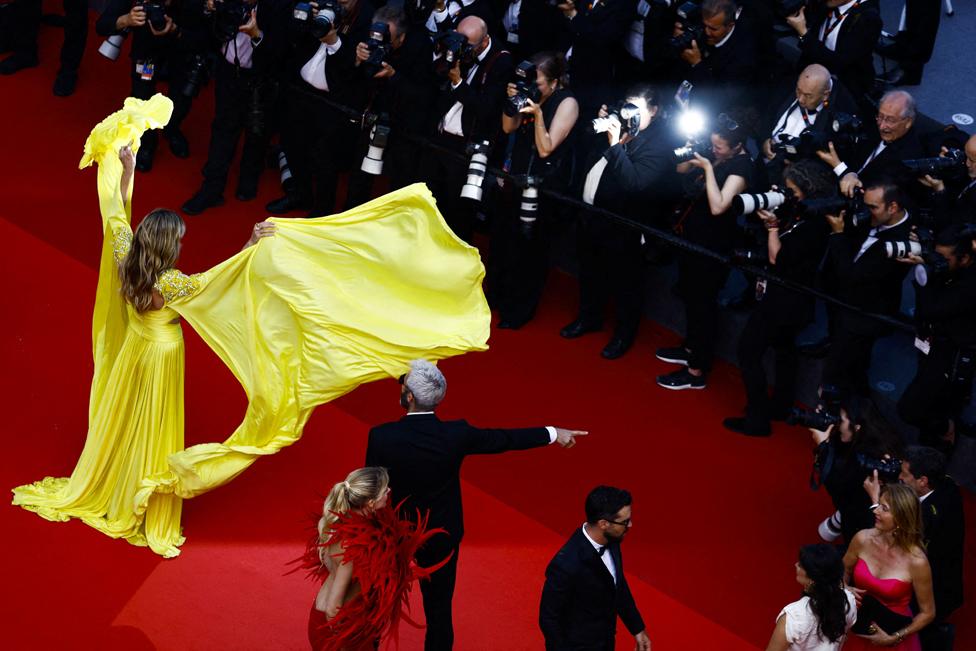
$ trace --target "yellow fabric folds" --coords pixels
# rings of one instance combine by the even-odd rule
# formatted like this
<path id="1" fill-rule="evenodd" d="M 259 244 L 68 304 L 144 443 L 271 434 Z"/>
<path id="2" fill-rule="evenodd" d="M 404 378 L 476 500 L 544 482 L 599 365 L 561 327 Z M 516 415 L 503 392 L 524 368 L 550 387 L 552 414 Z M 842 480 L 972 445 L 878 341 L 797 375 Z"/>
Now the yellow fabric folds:
<path id="1" fill-rule="evenodd" d="M 119 189 L 122 168 L 116 152 L 129 142 L 137 144 L 144 129 L 165 126 L 173 109 L 170 101 L 159 94 L 147 102 L 128 98 L 123 109 L 99 123 L 87 141 L 81 167 L 98 162 L 98 193 L 105 231 L 92 329 L 95 369 L 92 383 L 88 439 L 71 478 L 50 478 L 14 489 L 14 502 L 53 521 L 77 517 L 113 537 L 121 537 L 165 556 L 176 556 L 183 541 L 179 526 L 181 499 L 195 496 L 230 481 L 261 456 L 269 455 L 298 440 L 314 407 L 350 391 L 361 383 L 402 373 L 412 358 L 437 359 L 487 347 L 490 315 L 481 287 L 484 271 L 476 250 L 457 239 L 445 224 L 425 186 L 416 184 L 344 213 L 310 220 L 275 219 L 279 232 L 194 278 L 192 290 L 169 301 L 164 309 L 139 315 L 121 299 L 113 248 L 129 228 L 130 215 Z M 184 317 L 227 365 L 245 390 L 249 403 L 241 425 L 224 441 L 183 448 L 183 347 L 180 326 L 169 322 L 178 314 Z"/>

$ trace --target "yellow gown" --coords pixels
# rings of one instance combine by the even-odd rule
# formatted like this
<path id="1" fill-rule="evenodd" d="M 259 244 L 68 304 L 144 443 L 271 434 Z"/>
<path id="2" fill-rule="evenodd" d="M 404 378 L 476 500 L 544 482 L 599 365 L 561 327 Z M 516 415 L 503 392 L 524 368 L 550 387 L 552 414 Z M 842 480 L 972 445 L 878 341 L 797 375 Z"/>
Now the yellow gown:
<path id="1" fill-rule="evenodd" d="M 346 393 L 362 383 L 403 373 L 412 358 L 438 359 L 487 347 L 490 313 L 480 286 L 485 271 L 476 250 L 457 239 L 443 221 L 426 186 L 416 184 L 341 214 L 305 220 L 275 219 L 277 233 L 203 273 L 187 276 L 174 269 L 162 272 L 156 285 L 166 303 L 162 309 L 139 314 L 121 298 L 117 268 L 132 240 L 130 202 L 121 197 L 119 148 L 138 140 L 145 129 L 167 124 L 173 104 L 159 94 L 148 101 L 127 99 L 123 109 L 102 121 L 89 136 L 81 166 L 98 162 L 98 188 L 104 235 L 93 323 L 94 374 L 91 389 L 88 438 L 75 470 L 69 478 L 50 478 L 14 489 L 14 503 L 51 520 L 80 519 L 99 530 L 168 557 L 179 555 L 181 502 L 230 481 L 255 461 L 297 441 L 314 407 Z M 183 341 L 178 316 L 187 320 L 239 380 L 249 400 L 242 424 L 222 442 L 183 448 Z"/>

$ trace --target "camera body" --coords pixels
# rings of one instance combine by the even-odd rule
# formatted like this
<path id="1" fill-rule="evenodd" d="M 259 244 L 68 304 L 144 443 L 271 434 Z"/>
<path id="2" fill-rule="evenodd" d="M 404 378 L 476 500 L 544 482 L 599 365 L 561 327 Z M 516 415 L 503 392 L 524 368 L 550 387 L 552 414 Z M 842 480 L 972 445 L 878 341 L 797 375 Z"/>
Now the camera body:
<path id="1" fill-rule="evenodd" d="M 876 458 L 860 452 L 855 455 L 859 465 L 867 476 L 871 476 L 876 470 L 880 480 L 886 483 L 894 483 L 898 481 L 901 470 L 901 460 L 890 458 Z"/>
<path id="2" fill-rule="evenodd" d="M 798 202 L 797 207 L 799 212 L 806 217 L 822 217 L 828 215 L 838 215 L 843 211 L 845 215 L 845 227 L 858 228 L 870 223 L 870 213 L 864 202 L 864 194 L 862 189 L 857 188 L 852 198 L 841 196 L 826 198 L 808 199 Z"/>
<path id="3" fill-rule="evenodd" d="M 815 131 L 811 129 L 806 129 L 797 136 L 788 136 L 780 135 L 777 142 L 772 143 L 773 152 L 789 160 L 794 160 L 804 158 L 814 158 L 817 151 L 828 151 L 829 143 L 833 142 L 836 150 L 842 155 L 851 150 L 860 140 L 863 135 L 862 124 L 861 120 L 856 116 L 844 113 L 836 113 L 826 131 Z"/>
<path id="4" fill-rule="evenodd" d="M 148 2 L 143 2 L 141 5 L 146 14 L 147 24 L 157 31 L 162 31 L 166 26 L 166 6 L 161 2 L 156 2 L 151 0 Z"/>
<path id="5" fill-rule="evenodd" d="M 693 159 L 696 154 L 706 158 L 710 158 L 712 154 L 711 145 L 709 141 L 698 139 L 694 139 L 684 146 L 673 150 L 673 153 L 676 163 L 682 163 Z"/>
<path id="6" fill-rule="evenodd" d="M 811 410 L 799 408 L 793 408 L 787 418 L 787 423 L 793 425 L 799 425 L 823 431 L 832 425 L 839 425 L 843 393 L 836 385 L 824 384 L 821 388 L 819 406 L 819 410 Z"/>
<path id="7" fill-rule="evenodd" d="M 682 34 L 670 39 L 670 46 L 676 54 L 692 47 L 692 41 L 696 42 L 700 48 L 704 48 L 704 26 L 702 20 L 702 0 L 688 0 L 678 6 L 676 13 L 676 21 L 681 26 Z"/>
<path id="8" fill-rule="evenodd" d="M 252 8 L 242 0 L 223 0 L 215 3 L 214 20 L 214 34 L 222 44 L 234 39 L 238 33 L 238 28 L 248 22 Z"/>
<path id="9" fill-rule="evenodd" d="M 890 241 L 885 243 L 885 251 L 888 258 L 901 259 L 905 258 L 912 254 L 921 257 L 928 273 L 933 276 L 943 276 L 949 272 L 949 261 L 934 249 L 935 241 L 934 235 L 930 229 L 923 227 L 917 227 L 914 232 L 918 240 Z"/>
<path id="10" fill-rule="evenodd" d="M 362 64 L 367 75 L 372 76 L 381 71 L 383 63 L 387 61 L 392 51 L 391 36 L 389 26 L 386 22 L 373 22 L 369 30 L 366 45 L 369 50 L 369 56 Z"/>
<path id="11" fill-rule="evenodd" d="M 967 174 L 966 157 L 964 151 L 956 148 L 947 149 L 945 156 L 928 158 L 903 160 L 902 164 L 918 177 L 928 175 L 938 179 L 948 179 L 959 178 Z"/>
<path id="12" fill-rule="evenodd" d="M 510 97 L 504 108 L 506 115 L 513 116 L 517 115 L 522 109 L 528 105 L 528 100 L 538 103 L 541 98 L 541 93 L 537 85 L 537 68 L 530 60 L 521 62 L 515 69 L 513 82 L 516 88 L 516 94 Z"/>
<path id="13" fill-rule="evenodd" d="M 182 92 L 187 97 L 196 97 L 199 93 L 200 89 L 206 82 L 209 76 L 209 70 L 208 61 L 205 55 L 199 54 L 195 54 L 190 57 Z"/>
<path id="14" fill-rule="evenodd" d="M 638 132 L 640 127 L 641 115 L 639 107 L 634 104 L 622 101 L 614 104 L 607 109 L 608 116 L 593 119 L 592 124 L 593 133 L 597 134 L 607 132 L 615 124 L 620 126 L 620 135 L 630 134 L 634 135 Z"/>
<path id="15" fill-rule="evenodd" d="M 325 37 L 336 28 L 342 16 L 341 6 L 333 0 L 325 0 L 318 4 L 317 12 L 310 2 L 299 2 L 295 4 L 292 14 L 293 20 L 305 31 L 315 38 L 320 39 Z"/>
<path id="16" fill-rule="evenodd" d="M 437 34 L 434 38 L 434 52 L 441 57 L 446 67 L 443 71 L 446 75 L 446 70 L 453 67 L 459 61 L 463 64 L 469 64 L 474 58 L 474 47 L 468 42 L 467 37 L 454 30 L 447 30 Z"/>

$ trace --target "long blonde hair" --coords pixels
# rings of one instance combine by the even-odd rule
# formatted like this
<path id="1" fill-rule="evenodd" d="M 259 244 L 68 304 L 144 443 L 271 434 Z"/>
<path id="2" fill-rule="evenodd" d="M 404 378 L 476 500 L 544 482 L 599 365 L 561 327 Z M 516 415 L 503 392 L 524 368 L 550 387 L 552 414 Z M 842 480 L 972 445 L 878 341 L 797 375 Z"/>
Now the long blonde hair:
<path id="1" fill-rule="evenodd" d="M 882 488 L 881 495 L 887 498 L 888 505 L 894 520 L 895 528 L 892 533 L 893 541 L 897 547 L 908 553 L 913 553 L 916 549 L 924 551 L 923 530 L 923 524 L 919 499 L 914 490 L 904 484 L 887 484 Z"/>
<path id="2" fill-rule="evenodd" d="M 160 273 L 175 266 L 180 252 L 180 241 L 185 232 L 185 223 L 177 213 L 167 209 L 155 209 L 145 217 L 135 230 L 130 251 L 120 266 L 121 294 L 140 314 L 149 310 L 153 307 L 153 287 Z"/>
<path id="3" fill-rule="evenodd" d="M 387 470 L 382 467 L 366 467 L 351 471 L 344 481 L 336 483 L 332 488 L 324 502 L 323 513 L 318 523 L 319 539 L 321 544 L 328 540 L 332 526 L 338 518 L 338 514 L 343 514 L 352 509 L 363 509 L 370 500 L 379 500 L 385 492 L 389 484 L 389 476 Z"/>

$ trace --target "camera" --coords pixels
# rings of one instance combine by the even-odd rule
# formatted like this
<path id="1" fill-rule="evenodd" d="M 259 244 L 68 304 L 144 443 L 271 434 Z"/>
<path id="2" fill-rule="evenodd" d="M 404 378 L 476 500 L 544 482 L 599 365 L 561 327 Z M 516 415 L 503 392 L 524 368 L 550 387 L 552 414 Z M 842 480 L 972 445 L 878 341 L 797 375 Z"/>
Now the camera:
<path id="1" fill-rule="evenodd" d="M 704 27 L 702 21 L 702 0 L 688 0 L 676 8 L 676 19 L 682 30 L 682 34 L 670 39 L 670 46 L 674 51 L 679 52 L 691 48 L 694 40 L 700 48 L 704 47 Z"/>
<path id="2" fill-rule="evenodd" d="M 207 79 L 209 74 L 207 61 L 204 55 L 198 54 L 194 54 L 190 58 L 187 68 L 186 78 L 182 90 L 183 95 L 187 97 L 196 97 Z"/>
<path id="3" fill-rule="evenodd" d="M 490 147 L 490 142 L 486 140 L 480 142 L 472 143 L 467 147 L 467 152 L 470 157 L 466 180 L 461 190 L 460 196 L 475 201 L 481 201 L 483 193 L 483 185 L 487 169 L 488 154 Z"/>
<path id="4" fill-rule="evenodd" d="M 608 116 L 604 117 L 599 117 L 592 120 L 592 127 L 593 133 L 597 134 L 607 132 L 615 124 L 619 125 L 621 136 L 628 133 L 634 135 L 639 131 L 641 116 L 639 107 L 631 103 L 625 102 L 618 102 L 607 109 Z"/>
<path id="5" fill-rule="evenodd" d="M 898 481 L 901 470 L 901 460 L 897 459 L 887 458 L 878 459 L 867 455 L 858 451 L 856 455 L 857 460 L 861 468 L 867 475 L 871 475 L 877 470 L 879 479 L 886 483 L 893 483 Z"/>
<path id="6" fill-rule="evenodd" d="M 110 36 L 102 42 L 98 49 L 100 54 L 112 61 L 117 60 L 120 54 L 122 46 L 129 33 L 128 29 L 124 29 L 119 32 Z"/>
<path id="7" fill-rule="evenodd" d="M 370 140 L 367 153 L 363 160 L 360 168 L 363 172 L 373 175 L 381 175 L 383 168 L 383 157 L 391 129 L 389 115 L 385 113 L 378 114 L 368 113 L 364 117 L 364 127 L 370 127 Z"/>
<path id="8" fill-rule="evenodd" d="M 154 31 L 162 31 L 166 26 L 166 9 L 164 4 L 159 2 L 143 2 L 142 7 L 146 14 L 147 22 Z"/>
<path id="9" fill-rule="evenodd" d="M 673 154 L 677 163 L 685 162 L 693 159 L 696 154 L 707 158 L 711 156 L 711 146 L 709 142 L 695 140 L 682 147 L 673 150 Z"/>
<path id="10" fill-rule="evenodd" d="M 888 258 L 901 259 L 905 258 L 912 254 L 919 256 L 922 260 L 928 274 L 935 276 L 943 275 L 949 272 L 949 261 L 934 249 L 935 237 L 929 229 L 921 227 L 915 229 L 916 240 L 895 241 L 885 242 L 885 251 Z"/>
<path id="11" fill-rule="evenodd" d="M 772 144 L 773 152 L 790 160 L 815 157 L 817 151 L 828 151 L 829 143 L 833 142 L 836 150 L 842 153 L 851 150 L 859 141 L 863 134 L 861 120 L 856 116 L 844 113 L 837 113 L 826 131 L 805 130 L 795 137 L 782 134 L 778 137 L 778 141 Z"/>
<path id="12" fill-rule="evenodd" d="M 241 0 L 223 0 L 215 3 L 214 20 L 214 34 L 221 43 L 227 42 L 236 38 L 239 27 L 247 23 L 250 18 L 252 7 Z"/>
<path id="13" fill-rule="evenodd" d="M 821 431 L 827 430 L 830 426 L 840 424 L 840 418 L 839 413 L 827 410 L 817 411 L 800 408 L 793 408 L 787 417 L 786 422 L 791 425 L 798 425 Z"/>
<path id="14" fill-rule="evenodd" d="M 386 62 L 392 50 L 391 37 L 389 26 L 386 22 L 374 22 L 370 27 L 366 44 L 369 51 L 369 56 L 362 64 L 367 75 L 372 77 L 383 69 L 382 63 Z"/>
<path id="15" fill-rule="evenodd" d="M 317 39 L 323 38 L 335 29 L 342 14 L 341 7 L 333 0 L 326 0 L 318 5 L 317 12 L 310 2 L 298 2 L 294 7 L 292 15 L 293 19 L 297 23 L 312 36 Z"/>
<path id="16" fill-rule="evenodd" d="M 903 160 L 902 164 L 918 177 L 929 175 L 938 179 L 957 178 L 967 174 L 966 155 L 961 149 L 952 148 L 947 150 L 944 156 L 928 158 Z"/>
<path id="17" fill-rule="evenodd" d="M 523 61 L 516 68 L 514 72 L 514 84 L 516 88 L 516 94 L 510 97 L 504 108 L 506 115 L 515 116 L 527 105 L 529 100 L 538 103 L 541 97 L 537 84 L 537 68 L 531 61 Z"/>
<path id="18" fill-rule="evenodd" d="M 281 148 L 272 151 L 271 158 L 271 167 L 279 169 L 281 189 L 287 193 L 292 191 L 294 186 L 294 182 L 290 167 L 285 154 Z"/>
<path id="19" fill-rule="evenodd" d="M 732 201 L 731 210 L 733 215 L 750 215 L 759 210 L 775 210 L 781 206 L 794 207 L 797 202 L 793 192 L 788 188 L 781 190 L 773 190 L 763 193 L 756 194 L 752 193 L 745 193 L 735 196 Z"/>
<path id="20" fill-rule="evenodd" d="M 517 178 L 516 181 L 522 188 L 519 217 L 520 222 L 519 227 L 521 234 L 526 237 L 531 237 L 534 232 L 537 219 L 539 188 L 542 182 L 541 177 L 530 175 L 525 175 Z"/>
<path id="21" fill-rule="evenodd" d="M 459 61 L 463 64 L 469 63 L 473 58 L 473 46 L 468 42 L 467 37 L 453 30 L 449 30 L 438 33 L 434 38 L 434 51 L 436 55 L 440 55 L 446 68 L 442 71 L 446 74 L 446 70 L 453 67 Z"/>
<path id="22" fill-rule="evenodd" d="M 843 211 L 845 215 L 845 226 L 852 228 L 858 228 L 870 223 L 870 213 L 863 200 L 863 192 L 862 188 L 857 188 L 852 198 L 840 196 L 827 198 L 808 199 L 798 202 L 797 207 L 801 214 L 808 217 L 822 217 L 828 215 L 838 215 Z"/>

